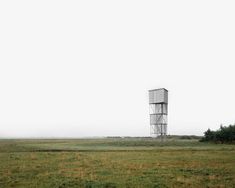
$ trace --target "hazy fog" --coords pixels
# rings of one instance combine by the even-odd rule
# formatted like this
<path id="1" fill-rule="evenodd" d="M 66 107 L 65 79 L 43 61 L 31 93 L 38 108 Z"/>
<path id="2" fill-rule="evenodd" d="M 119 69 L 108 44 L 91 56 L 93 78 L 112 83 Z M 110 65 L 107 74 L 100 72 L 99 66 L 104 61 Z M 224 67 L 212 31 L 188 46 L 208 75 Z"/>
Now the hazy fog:
<path id="1" fill-rule="evenodd" d="M 150 130 L 149 121 L 148 90 L 163 87 L 169 90 L 169 117 L 168 134 L 189 134 L 202 135 L 206 128 L 217 129 L 222 122 L 225 126 L 235 122 L 235 34 L 235 5 L 234 1 L 199 0 L 195 1 L 140 1 L 136 0 L 100 1 L 52 1 L 48 0 L 32 1 L 0 1 L 0 137 L 73 137 L 118 135 L 141 136 L 149 136 Z"/>

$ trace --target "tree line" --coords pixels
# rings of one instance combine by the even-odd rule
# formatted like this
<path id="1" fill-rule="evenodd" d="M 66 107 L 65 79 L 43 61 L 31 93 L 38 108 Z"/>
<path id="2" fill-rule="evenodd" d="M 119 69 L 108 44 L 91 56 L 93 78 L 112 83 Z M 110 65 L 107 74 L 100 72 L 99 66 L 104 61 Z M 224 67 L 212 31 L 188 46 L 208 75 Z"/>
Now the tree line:
<path id="1" fill-rule="evenodd" d="M 235 143 L 235 123 L 234 125 L 224 126 L 221 125 L 219 130 L 213 131 L 209 129 L 205 132 L 204 133 L 204 137 L 199 141 L 205 142 L 210 141 L 218 143 Z"/>

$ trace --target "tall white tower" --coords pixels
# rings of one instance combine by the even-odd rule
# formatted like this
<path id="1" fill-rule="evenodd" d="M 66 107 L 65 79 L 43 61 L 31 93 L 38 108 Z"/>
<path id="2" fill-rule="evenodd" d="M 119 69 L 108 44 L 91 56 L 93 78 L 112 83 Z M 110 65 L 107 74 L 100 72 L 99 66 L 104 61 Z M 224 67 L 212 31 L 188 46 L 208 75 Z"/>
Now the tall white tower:
<path id="1" fill-rule="evenodd" d="M 161 136 L 162 140 L 167 134 L 167 125 L 168 105 L 168 90 L 167 90 L 164 88 L 159 88 L 161 89 L 157 89 L 149 90 L 149 96 L 150 116 L 150 126 L 151 136 L 157 137 Z"/>

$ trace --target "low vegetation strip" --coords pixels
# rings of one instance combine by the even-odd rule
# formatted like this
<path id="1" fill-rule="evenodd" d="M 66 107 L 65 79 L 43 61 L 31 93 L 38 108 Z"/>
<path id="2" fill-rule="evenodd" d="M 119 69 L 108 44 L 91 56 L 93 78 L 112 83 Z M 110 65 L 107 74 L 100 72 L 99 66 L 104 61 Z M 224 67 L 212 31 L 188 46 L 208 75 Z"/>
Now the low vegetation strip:
<path id="1" fill-rule="evenodd" d="M 213 131 L 212 131 L 209 129 L 204 133 L 204 137 L 199 141 L 205 142 L 209 142 L 222 143 L 226 143 L 235 144 L 235 125 L 223 126 L 221 125 L 219 130 Z"/>

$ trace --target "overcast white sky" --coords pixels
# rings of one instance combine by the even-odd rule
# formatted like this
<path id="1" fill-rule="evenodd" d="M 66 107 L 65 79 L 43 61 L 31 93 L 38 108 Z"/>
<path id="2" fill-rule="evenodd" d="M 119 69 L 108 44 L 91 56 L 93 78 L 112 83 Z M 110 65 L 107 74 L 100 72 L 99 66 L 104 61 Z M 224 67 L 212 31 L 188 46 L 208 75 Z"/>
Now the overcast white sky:
<path id="1" fill-rule="evenodd" d="M 221 123 L 226 125 L 235 123 L 235 1 L 199 0 L 194 1 L 186 0 L 171 1 L 125 0 L 99 0 L 69 1 L 65 0 L 15 1 L 2 0 L 0 4 L 0 137 L 73 137 L 96 136 L 149 136 L 150 131 L 149 120 L 148 90 L 163 87 L 169 90 L 169 117 L 168 134 L 189 134 L 202 135 L 207 128 L 218 129 Z"/>

